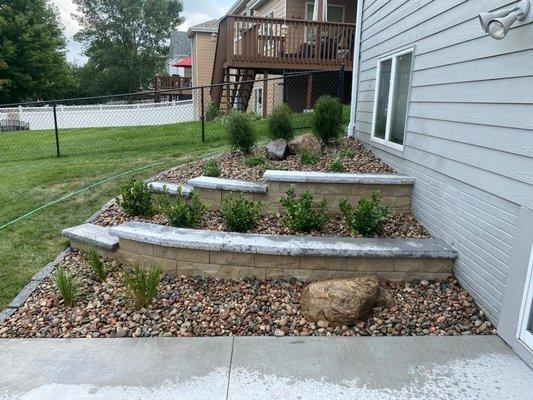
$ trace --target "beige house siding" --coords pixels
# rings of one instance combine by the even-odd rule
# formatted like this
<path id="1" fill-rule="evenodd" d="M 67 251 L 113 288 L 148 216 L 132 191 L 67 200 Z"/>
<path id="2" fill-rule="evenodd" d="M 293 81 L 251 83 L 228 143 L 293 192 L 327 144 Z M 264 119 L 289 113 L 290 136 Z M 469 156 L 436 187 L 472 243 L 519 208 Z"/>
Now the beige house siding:
<path id="1" fill-rule="evenodd" d="M 203 32 L 194 32 L 192 38 L 192 70 L 193 78 L 192 76 L 193 87 L 204 86 L 211 85 L 212 74 L 216 47 L 216 42 L 211 41 L 211 33 Z M 193 98 L 196 116 L 199 117 L 200 113 L 201 101 L 199 97 L 199 91 L 195 90 L 193 94 Z M 210 101 L 209 90 L 205 90 L 204 97 L 206 106 Z"/>
<path id="2" fill-rule="evenodd" d="M 283 87 L 280 85 L 282 82 L 281 76 L 277 75 L 269 75 L 268 78 L 280 78 L 273 80 L 267 80 L 267 90 L 265 95 L 264 86 L 264 81 L 259 82 L 255 83 L 253 88 L 248 107 L 247 112 L 256 113 L 262 117 L 262 110 L 256 110 L 256 104 L 255 91 L 259 88 L 263 88 L 263 103 L 266 103 L 267 107 L 267 115 L 270 115 L 275 107 L 283 102 Z M 257 80 L 264 79 L 266 75 L 259 74 L 255 76 Z M 261 111 L 258 114 L 257 111 Z"/>

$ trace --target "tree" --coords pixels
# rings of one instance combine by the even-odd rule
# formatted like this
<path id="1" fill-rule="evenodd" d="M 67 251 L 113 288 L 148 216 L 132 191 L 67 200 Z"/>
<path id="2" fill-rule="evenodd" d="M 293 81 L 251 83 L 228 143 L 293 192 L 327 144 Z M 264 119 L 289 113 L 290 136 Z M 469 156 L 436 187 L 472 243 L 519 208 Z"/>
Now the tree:
<path id="1" fill-rule="evenodd" d="M 45 0 L 3 0 L 0 6 L 0 103 L 5 103 L 41 99 L 50 99 L 60 97 L 67 91 L 72 83 L 72 75 L 70 74 L 65 52 L 65 40 L 56 10 Z"/>
<path id="2" fill-rule="evenodd" d="M 81 30 L 74 37 L 85 44 L 85 53 L 89 59 L 81 72 L 81 80 L 92 87 L 88 90 L 93 94 L 111 94 L 132 92 L 149 87 L 155 74 L 163 70 L 164 62 L 171 30 L 183 22 L 181 15 L 183 7 L 181 0 L 73 0 L 78 7 L 79 13 L 76 17 L 81 26 Z"/>

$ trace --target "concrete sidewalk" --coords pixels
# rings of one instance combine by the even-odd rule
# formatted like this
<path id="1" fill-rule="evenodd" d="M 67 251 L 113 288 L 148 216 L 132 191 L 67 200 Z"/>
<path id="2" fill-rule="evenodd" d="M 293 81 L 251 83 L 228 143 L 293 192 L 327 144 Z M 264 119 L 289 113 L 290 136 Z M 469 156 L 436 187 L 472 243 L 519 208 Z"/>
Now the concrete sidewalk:
<path id="1" fill-rule="evenodd" d="M 533 373 L 497 336 L 472 337 L 365 338 L 174 338 L 142 339 L 0 340 L 0 399 L 76 400 L 81 399 L 129 400 L 162 399 L 236 400 L 265 399 L 363 399 L 368 400 L 405 399 L 484 399 L 533 399 Z"/>

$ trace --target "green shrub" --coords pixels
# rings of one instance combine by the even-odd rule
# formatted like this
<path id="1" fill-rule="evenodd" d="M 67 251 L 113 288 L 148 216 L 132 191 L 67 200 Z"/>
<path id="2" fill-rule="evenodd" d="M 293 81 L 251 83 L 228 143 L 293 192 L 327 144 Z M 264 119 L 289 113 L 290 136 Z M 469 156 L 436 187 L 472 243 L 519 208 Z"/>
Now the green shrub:
<path id="1" fill-rule="evenodd" d="M 308 151 L 301 151 L 299 154 L 300 162 L 305 165 L 314 165 L 318 163 L 319 158 L 314 152 Z"/>
<path id="2" fill-rule="evenodd" d="M 361 198 L 355 206 L 350 205 L 346 199 L 342 200 L 339 204 L 340 209 L 343 214 L 347 224 L 351 231 L 355 235 L 360 234 L 366 237 L 372 237 L 383 232 L 384 223 L 388 217 L 390 208 L 380 205 L 381 197 L 379 191 L 374 191 L 372 194 L 370 199 L 365 197 Z"/>
<path id="3" fill-rule="evenodd" d="M 156 266 L 149 269 L 143 269 L 138 266 L 134 266 L 131 270 L 125 272 L 123 278 L 123 282 L 128 295 L 134 303 L 135 307 L 138 309 L 143 308 L 149 305 L 157 295 L 157 287 L 162 275 L 162 272 L 160 268 Z"/>
<path id="4" fill-rule="evenodd" d="M 78 296 L 78 283 L 76 279 L 72 276 L 67 273 L 61 265 L 54 273 L 53 276 L 55 282 L 58 288 L 65 305 L 68 307 L 74 306 L 77 300 Z"/>
<path id="5" fill-rule="evenodd" d="M 268 119 L 268 132 L 269 136 L 273 139 L 284 139 L 288 141 L 294 137 L 295 130 L 293 122 L 293 116 L 292 111 L 288 105 L 284 103 L 282 103 L 275 108 L 272 113 Z"/>
<path id="6" fill-rule="evenodd" d="M 264 165 L 265 161 L 263 157 L 259 156 L 250 156 L 244 160 L 245 165 L 246 165 L 249 167 L 253 167 L 257 166 Z"/>
<path id="7" fill-rule="evenodd" d="M 228 119 L 227 128 L 227 132 L 229 144 L 235 149 L 239 149 L 246 154 L 250 154 L 256 141 L 256 133 L 250 117 L 245 113 L 238 111 L 232 111 Z"/>
<path id="8" fill-rule="evenodd" d="M 208 121 L 212 121 L 221 116 L 222 114 L 219 109 L 218 105 L 215 103 L 211 102 L 207 105 L 205 113 L 205 120 Z"/>
<path id="9" fill-rule="evenodd" d="M 263 207 L 263 203 L 246 200 L 242 194 L 240 194 L 236 197 L 229 195 L 223 198 L 221 210 L 226 225 L 230 231 L 242 232 L 246 232 L 252 229 L 256 224 L 261 214 Z"/>
<path id="10" fill-rule="evenodd" d="M 218 164 L 216 160 L 215 159 L 211 159 L 207 161 L 206 161 L 204 165 L 203 166 L 203 172 L 205 176 L 212 177 L 219 177 L 220 175 L 220 169 Z"/>
<path id="11" fill-rule="evenodd" d="M 315 103 L 312 115 L 312 126 L 314 134 L 324 143 L 328 144 L 342 135 L 343 125 L 342 106 L 336 98 L 329 96 L 323 96 Z"/>
<path id="12" fill-rule="evenodd" d="M 339 153 L 339 157 L 344 158 L 354 158 L 356 154 L 355 150 L 349 149 L 345 149 L 340 152 Z"/>
<path id="13" fill-rule="evenodd" d="M 344 172 L 345 170 L 344 166 L 341 160 L 342 159 L 336 158 L 330 165 L 329 167 L 330 171 L 335 172 Z"/>
<path id="14" fill-rule="evenodd" d="M 318 203 L 313 203 L 313 195 L 308 191 L 303 192 L 297 199 L 293 185 L 286 191 L 286 197 L 279 199 L 285 210 L 285 220 L 288 227 L 295 232 L 309 232 L 315 230 L 320 232 L 329 219 L 328 207 L 329 203 L 326 199 Z"/>
<path id="15" fill-rule="evenodd" d="M 121 199 L 119 202 L 121 206 L 128 215 L 133 216 L 150 216 L 153 214 L 152 199 L 152 195 L 147 184 L 132 178 L 130 182 L 122 187 L 121 192 Z"/>
<path id="16" fill-rule="evenodd" d="M 105 281 L 107 277 L 107 273 L 105 265 L 100 256 L 94 245 L 89 246 L 85 254 L 93 271 L 97 277 L 101 282 Z"/>
<path id="17" fill-rule="evenodd" d="M 197 226 L 206 210 L 206 206 L 201 203 L 199 195 L 196 191 L 191 194 L 190 204 L 188 204 L 179 191 L 174 203 L 171 202 L 169 196 L 165 192 L 163 199 L 160 203 L 160 207 L 161 213 L 167 217 L 171 226 L 176 227 L 189 228 L 193 228 Z"/>

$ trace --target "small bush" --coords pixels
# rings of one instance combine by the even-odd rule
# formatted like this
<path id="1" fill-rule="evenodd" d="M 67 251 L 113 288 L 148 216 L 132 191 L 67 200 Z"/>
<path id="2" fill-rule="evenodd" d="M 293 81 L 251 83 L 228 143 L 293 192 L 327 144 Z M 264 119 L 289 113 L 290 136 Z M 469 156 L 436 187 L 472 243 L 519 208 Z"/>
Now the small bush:
<path id="1" fill-rule="evenodd" d="M 250 154 L 256 141 L 256 133 L 250 117 L 245 113 L 238 111 L 232 111 L 228 119 L 227 128 L 228 140 L 230 145 L 235 149 L 239 149 L 246 154 Z"/>
<path id="2" fill-rule="evenodd" d="M 374 191 L 372 194 L 370 199 L 364 197 L 359 200 L 356 206 L 350 205 L 346 199 L 342 200 L 339 204 L 340 209 L 343 214 L 347 224 L 351 231 L 355 235 L 360 234 L 366 237 L 372 237 L 377 234 L 382 234 L 384 223 L 388 217 L 390 208 L 380 205 L 381 197 L 379 191 Z"/>
<path id="3" fill-rule="evenodd" d="M 337 158 L 330 164 L 329 168 L 331 172 L 344 172 L 345 170 L 344 166 L 342 162 L 339 158 Z"/>
<path id="4" fill-rule="evenodd" d="M 221 207 L 221 211 L 226 225 L 230 231 L 241 232 L 247 232 L 255 226 L 261 214 L 263 207 L 263 203 L 246 200 L 242 194 L 240 194 L 236 197 L 229 195 L 224 198 Z"/>
<path id="5" fill-rule="evenodd" d="M 344 158 L 354 158 L 356 154 L 355 150 L 349 149 L 344 149 L 346 150 L 342 150 L 339 154 L 339 157 Z"/>
<path id="6" fill-rule="evenodd" d="M 329 203 L 326 199 L 318 203 L 314 203 L 312 194 L 308 191 L 303 192 L 297 199 L 293 185 L 286 191 L 286 197 L 281 198 L 280 201 L 286 211 L 285 220 L 288 227 L 295 232 L 309 232 L 315 230 L 320 231 L 329 220 L 328 207 Z"/>
<path id="7" fill-rule="evenodd" d="M 121 197 L 120 204 L 126 213 L 131 216 L 150 216 L 153 214 L 152 199 L 152 195 L 147 184 L 132 178 L 132 180 L 121 189 Z"/>
<path id="8" fill-rule="evenodd" d="M 77 300 L 78 296 L 78 283 L 76 279 L 65 271 L 63 267 L 60 266 L 54 273 L 53 276 L 55 282 L 58 288 L 65 305 L 68 307 L 74 306 Z"/>
<path id="9" fill-rule="evenodd" d="M 308 151 L 303 151 L 299 153 L 300 161 L 302 164 L 307 165 L 316 165 L 319 159 L 319 158 L 315 153 Z"/>
<path id="10" fill-rule="evenodd" d="M 206 121 L 212 121 L 221 116 L 222 115 L 216 103 L 211 102 L 206 106 L 205 117 Z"/>
<path id="11" fill-rule="evenodd" d="M 288 105 L 284 103 L 282 103 L 274 109 L 268 120 L 268 130 L 269 136 L 273 139 L 280 139 L 291 140 L 294 136 L 295 130 L 293 122 L 293 116 L 292 111 Z"/>
<path id="12" fill-rule="evenodd" d="M 203 166 L 203 172 L 205 176 L 212 177 L 219 177 L 220 175 L 220 169 L 218 164 L 216 160 L 214 159 L 209 159 Z"/>
<path id="13" fill-rule="evenodd" d="M 244 162 L 248 167 L 253 167 L 257 166 L 264 165 L 265 161 L 263 157 L 259 156 L 252 156 L 245 159 Z"/>
<path id="14" fill-rule="evenodd" d="M 314 134 L 325 144 L 328 144 L 342 135 L 343 125 L 342 106 L 336 98 L 329 96 L 323 96 L 315 103 L 312 115 L 312 125 Z"/>
<path id="15" fill-rule="evenodd" d="M 136 265 L 132 269 L 124 273 L 123 282 L 128 295 L 134 303 L 135 307 L 138 309 L 143 308 L 149 305 L 157 295 L 157 287 L 163 273 L 159 267 L 155 267 L 145 270 Z"/>
<path id="16" fill-rule="evenodd" d="M 165 215 L 169 221 L 170 225 L 174 227 L 193 228 L 197 226 L 206 210 L 206 206 L 201 203 L 199 195 L 197 192 L 193 192 L 191 196 L 190 204 L 187 203 L 180 193 L 176 196 L 176 201 L 172 203 L 167 193 L 165 194 L 160 206 L 161 213 Z"/>
<path id="17" fill-rule="evenodd" d="M 86 256 L 93 271 L 97 277 L 101 282 L 105 281 L 107 277 L 107 271 L 105 265 L 95 247 L 96 246 L 90 246 L 86 252 Z"/>

